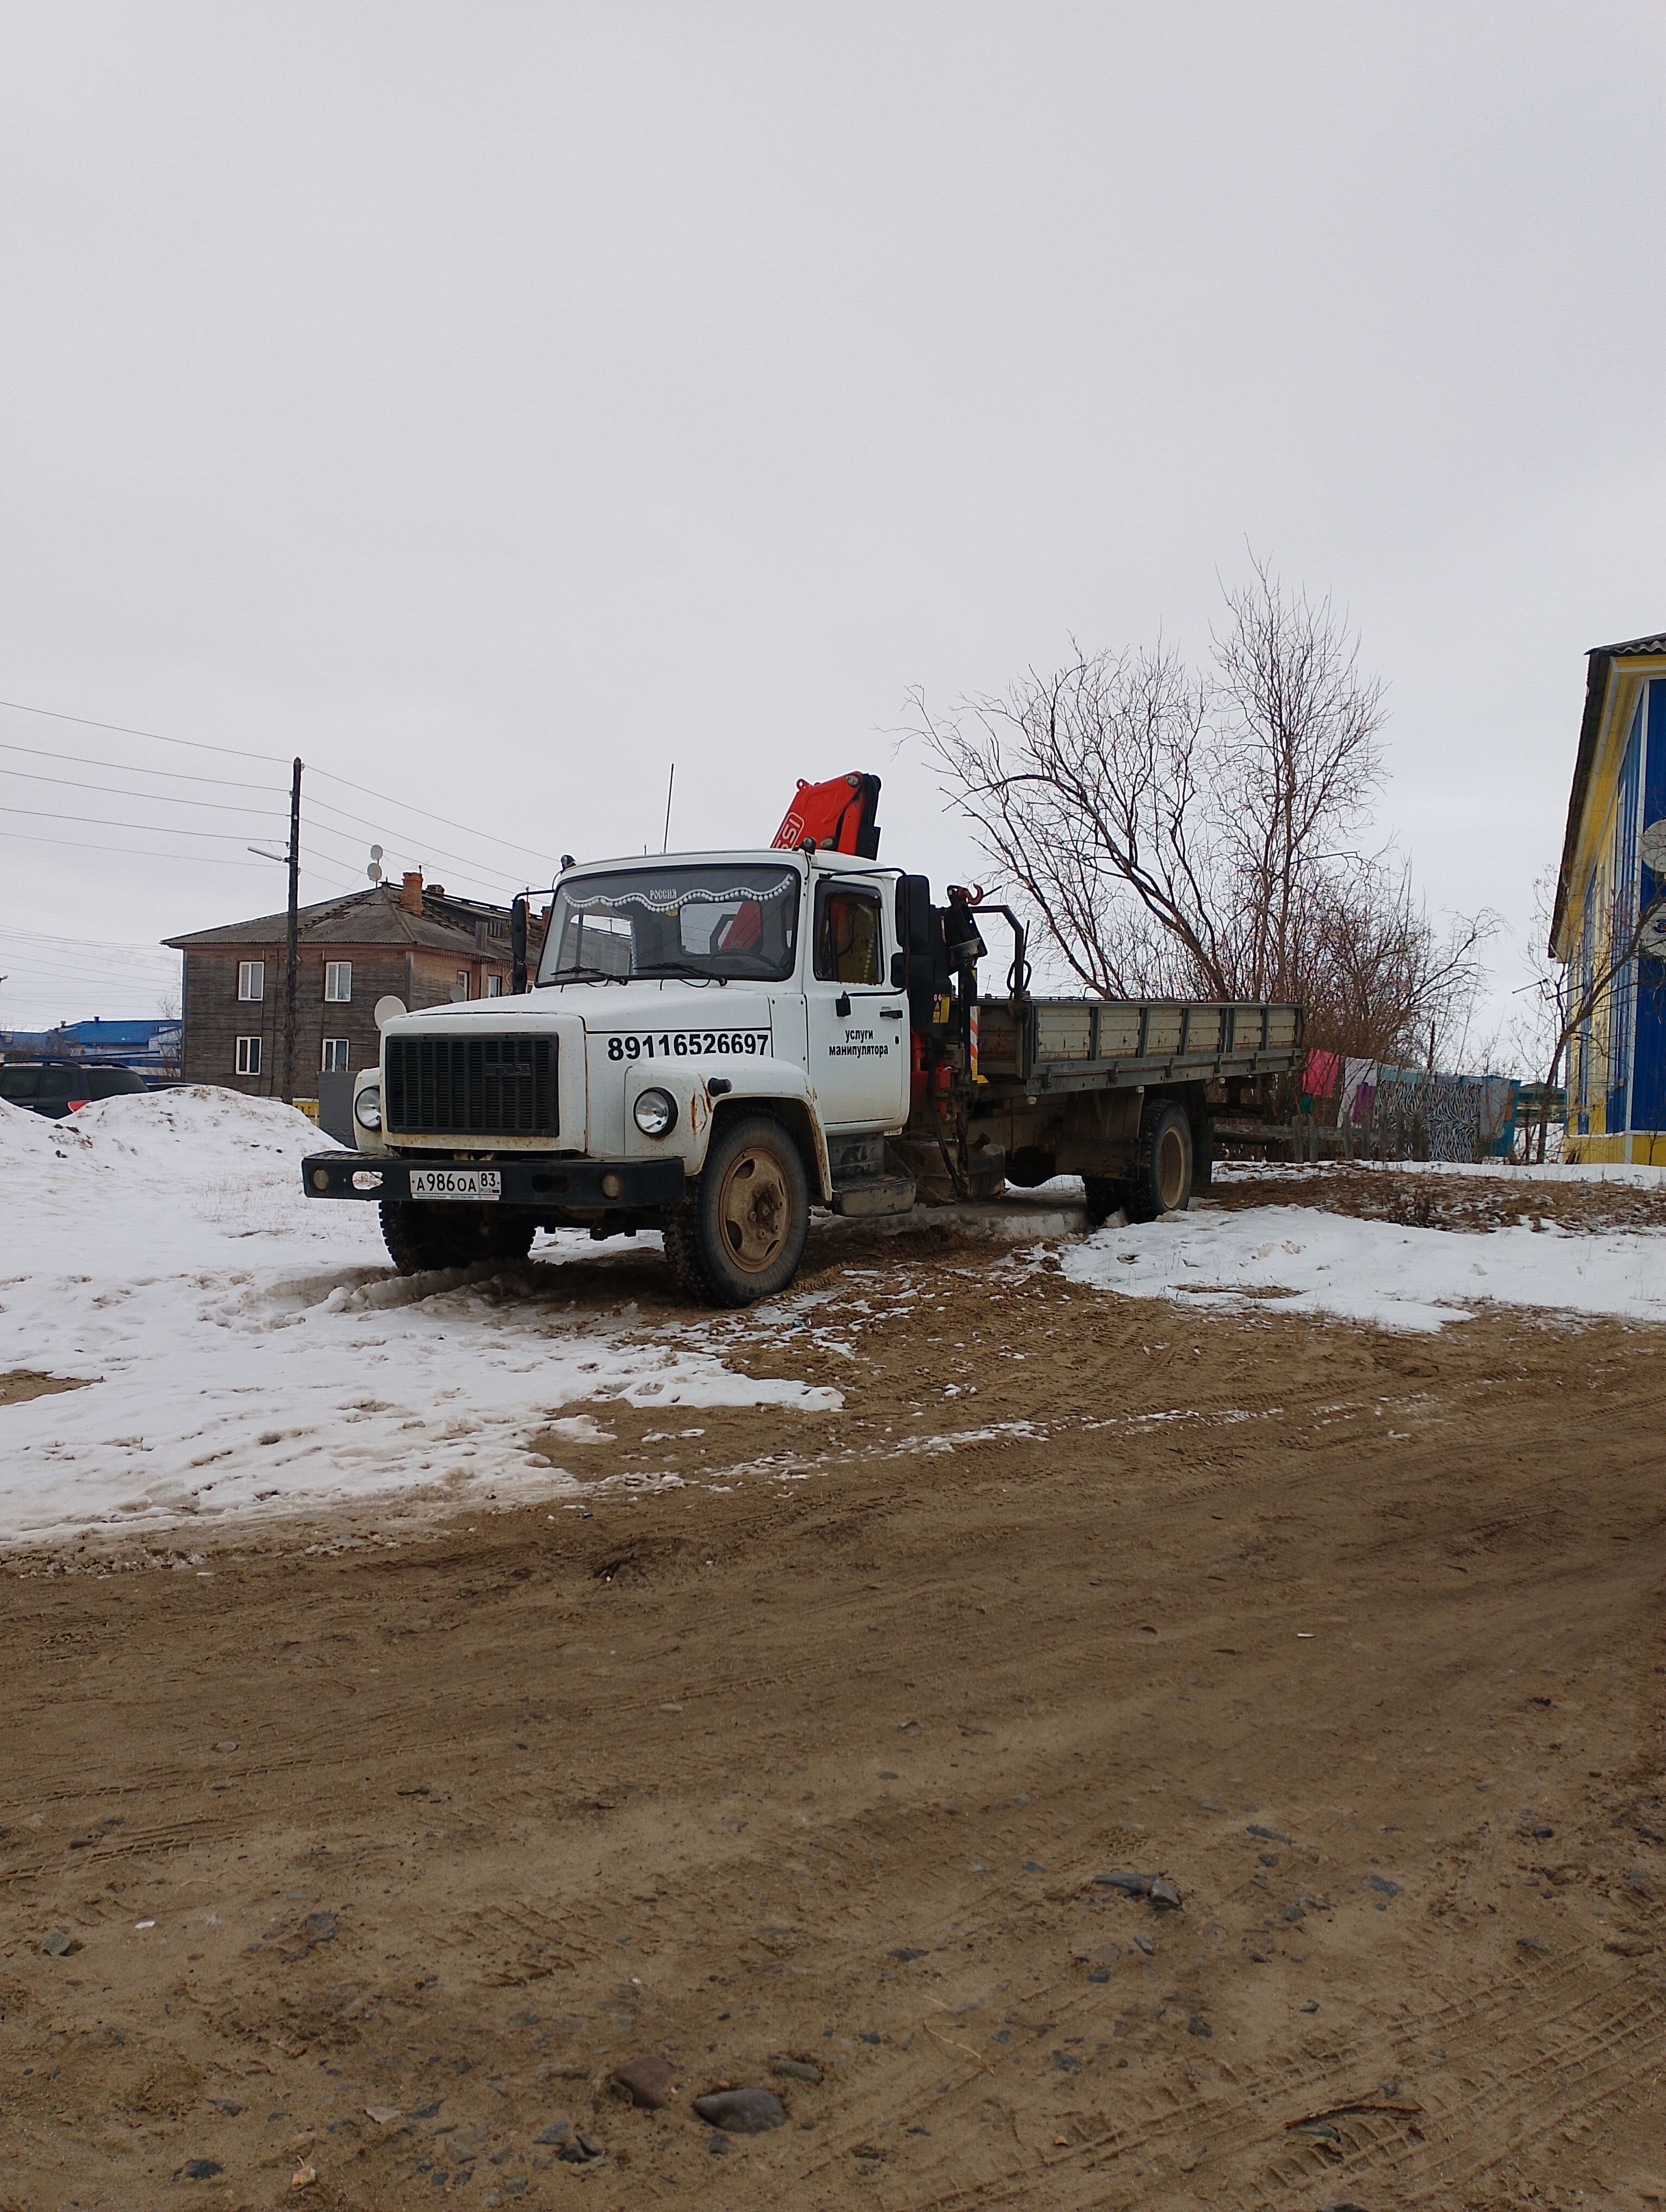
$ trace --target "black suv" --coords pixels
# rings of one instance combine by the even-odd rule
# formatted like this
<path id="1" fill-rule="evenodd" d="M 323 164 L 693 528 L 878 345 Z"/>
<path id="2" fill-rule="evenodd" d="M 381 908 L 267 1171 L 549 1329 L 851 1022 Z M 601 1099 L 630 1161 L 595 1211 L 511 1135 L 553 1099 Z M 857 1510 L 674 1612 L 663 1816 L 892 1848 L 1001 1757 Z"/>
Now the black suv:
<path id="1" fill-rule="evenodd" d="M 44 1060 L 0 1065 L 0 1100 L 51 1118 L 64 1118 L 82 1105 L 114 1096 L 144 1092 L 149 1087 L 137 1070 L 119 1066 L 97 1066 L 77 1061 Z"/>

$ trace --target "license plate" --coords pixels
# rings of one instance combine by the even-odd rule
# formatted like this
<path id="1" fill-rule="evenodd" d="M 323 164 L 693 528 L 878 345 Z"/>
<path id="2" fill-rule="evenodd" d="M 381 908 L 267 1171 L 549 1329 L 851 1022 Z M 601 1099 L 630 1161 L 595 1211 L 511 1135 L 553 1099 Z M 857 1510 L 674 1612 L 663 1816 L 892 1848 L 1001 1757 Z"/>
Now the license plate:
<path id="1" fill-rule="evenodd" d="M 412 1199 L 485 1202 L 500 1201 L 502 1194 L 502 1177 L 499 1170 L 412 1170 L 410 1173 L 410 1194 Z"/>

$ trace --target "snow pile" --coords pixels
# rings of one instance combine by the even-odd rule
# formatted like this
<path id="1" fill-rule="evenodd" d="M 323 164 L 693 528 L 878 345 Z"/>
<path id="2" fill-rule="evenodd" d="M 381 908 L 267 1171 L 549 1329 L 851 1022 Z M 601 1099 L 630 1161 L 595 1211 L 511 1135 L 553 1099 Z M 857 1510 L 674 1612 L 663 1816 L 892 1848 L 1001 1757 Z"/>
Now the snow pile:
<path id="1" fill-rule="evenodd" d="M 337 1503 L 427 1492 L 459 1505 L 578 1488 L 526 1449 L 526 1439 L 569 1405 L 601 1396 L 666 1407 L 763 1402 L 837 1407 L 837 1394 L 735 1375 L 696 1340 L 672 1347 L 635 1340 L 629 1313 L 599 1320 L 485 1267 L 403 1280 L 391 1271 L 374 1206 L 307 1200 L 298 1162 L 331 1142 L 291 1109 L 205 1088 L 106 1101 L 59 1123 L 0 1107 L 0 1168 L 7 1198 L 0 1256 L 0 1371 L 35 1370 L 94 1385 L 0 1407 L 0 1541 L 57 1541 L 78 1531 L 310 1511 Z M 581 1233 L 540 1240 L 543 1257 L 589 1261 L 599 1249 Z"/>
<path id="2" fill-rule="evenodd" d="M 1274 1206 L 1231 1211 L 1194 1211 L 1141 1226 L 1107 1227 L 1064 1255 L 1063 1274 L 1073 1281 L 1135 1297 L 1177 1298 L 1201 1311 L 1266 1301 L 1279 1312 L 1322 1313 L 1392 1329 L 1435 1330 L 1487 1302 L 1666 1322 L 1666 1231 L 1580 1234 L 1514 1225 L 1486 1234 L 1411 1227 L 1330 1213 L 1306 1206 Z"/>

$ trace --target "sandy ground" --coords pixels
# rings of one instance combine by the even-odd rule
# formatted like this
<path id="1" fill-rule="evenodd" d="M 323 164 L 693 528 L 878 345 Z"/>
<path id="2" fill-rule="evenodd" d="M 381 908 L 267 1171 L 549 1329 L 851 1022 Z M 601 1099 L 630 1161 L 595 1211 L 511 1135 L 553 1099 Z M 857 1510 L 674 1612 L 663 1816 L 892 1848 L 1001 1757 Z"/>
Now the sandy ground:
<path id="1" fill-rule="evenodd" d="M 465 2203 L 933 2208 L 1636 2205 L 1666 2186 L 1660 1426 L 1666 1336 L 1642 1327 L 1495 1312 L 1414 1339 L 1266 1310 L 1204 1314 L 1089 1292 L 941 1238 L 818 1243 L 823 1319 L 862 1300 L 845 1339 L 753 1316 L 727 1334 L 732 1365 L 838 1386 L 842 1413 L 709 1408 L 685 1420 L 605 1401 L 579 1408 L 541 1448 L 587 1482 L 585 1495 L 422 1531 L 344 1508 L 328 1522 L 178 1545 L 13 1557 L 0 1571 L 0 2207 L 411 2206 L 461 2190 Z M 652 1256 L 575 1268 L 565 1295 L 677 1319 Z M 775 2091 L 786 2125 L 714 2139 L 690 2100 L 722 2082 Z M 641 2054 L 668 2058 L 677 2093 L 662 2112 L 633 2109 L 607 2080 Z M 1177 1909 L 1095 1879 L 1116 1872 L 1172 1882 Z"/>

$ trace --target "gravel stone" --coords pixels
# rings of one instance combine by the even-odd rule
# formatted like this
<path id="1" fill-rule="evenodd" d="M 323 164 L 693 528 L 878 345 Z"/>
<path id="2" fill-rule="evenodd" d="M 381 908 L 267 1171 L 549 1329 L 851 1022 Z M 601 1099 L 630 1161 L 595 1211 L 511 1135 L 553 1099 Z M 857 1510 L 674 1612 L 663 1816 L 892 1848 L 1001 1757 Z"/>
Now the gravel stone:
<path id="1" fill-rule="evenodd" d="M 815 2086 L 821 2085 L 823 2075 L 821 2070 L 813 2063 L 788 2057 L 775 2057 L 770 2062 L 773 2073 L 783 2078 L 800 2081 Z"/>
<path id="2" fill-rule="evenodd" d="M 788 2115 L 775 2094 L 763 2087 L 749 2087 L 709 2093 L 694 2100 L 694 2110 L 713 2127 L 738 2134 L 757 2134 L 785 2125 Z"/>
<path id="3" fill-rule="evenodd" d="M 611 2085 L 627 2093 L 635 2108 L 662 2111 L 670 2101 L 675 2070 L 667 2059 L 654 2055 L 645 2055 L 625 2061 L 615 2069 L 609 2078 Z"/>

